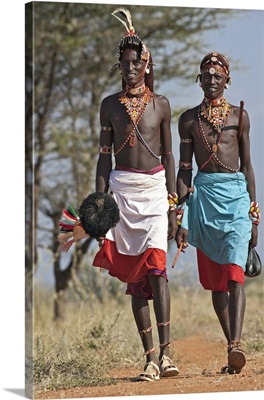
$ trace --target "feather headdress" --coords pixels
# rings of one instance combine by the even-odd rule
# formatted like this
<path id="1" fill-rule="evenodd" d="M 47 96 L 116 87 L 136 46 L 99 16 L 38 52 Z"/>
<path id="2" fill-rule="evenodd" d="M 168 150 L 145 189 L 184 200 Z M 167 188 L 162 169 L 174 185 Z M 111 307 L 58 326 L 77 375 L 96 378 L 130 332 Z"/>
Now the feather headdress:
<path id="1" fill-rule="evenodd" d="M 121 51 L 122 53 L 122 48 L 129 44 L 133 44 L 137 46 L 141 46 L 141 59 L 148 62 L 150 58 L 150 53 L 147 47 L 139 37 L 134 28 L 130 11 L 126 8 L 122 7 L 118 7 L 110 14 L 112 15 L 120 21 L 125 27 L 127 32 L 121 39 L 118 46 L 117 57 L 117 58 L 120 62 Z"/>
<path id="2" fill-rule="evenodd" d="M 74 242 L 81 239 L 90 237 L 84 230 L 82 226 L 78 215 L 74 208 L 69 204 L 63 211 L 62 216 L 59 222 L 60 232 L 57 238 L 60 243 L 60 247 L 63 252 L 67 252 L 70 248 Z"/>
<path id="3" fill-rule="evenodd" d="M 71 205 L 68 205 L 63 211 L 59 224 L 60 232 L 57 237 L 60 244 L 60 248 L 63 252 L 67 252 L 73 243 L 84 238 L 94 238 L 99 241 L 103 239 L 108 231 L 116 225 L 119 220 L 119 210 L 117 204 L 114 199 L 110 194 L 98 192 L 92 193 L 84 199 L 79 209 L 79 215 Z"/>
<path id="4" fill-rule="evenodd" d="M 120 8 L 115 9 L 111 14 L 115 17 L 125 26 L 127 31 L 129 35 L 134 35 L 135 33 L 135 31 L 133 25 L 131 14 L 129 10 L 123 7 L 118 7 Z M 115 14 L 117 14 L 120 13 L 122 17 L 126 18 L 127 23 Z"/>

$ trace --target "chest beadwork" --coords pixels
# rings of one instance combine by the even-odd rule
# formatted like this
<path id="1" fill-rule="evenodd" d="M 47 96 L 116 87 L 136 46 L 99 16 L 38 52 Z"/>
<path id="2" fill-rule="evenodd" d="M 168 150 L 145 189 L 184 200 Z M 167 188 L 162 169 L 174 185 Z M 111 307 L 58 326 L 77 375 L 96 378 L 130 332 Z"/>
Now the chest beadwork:
<path id="1" fill-rule="evenodd" d="M 200 113 L 208 122 L 210 122 L 218 133 L 222 133 L 221 132 L 225 125 L 230 111 L 230 105 L 226 100 L 224 97 L 219 98 L 221 99 L 211 100 L 204 99 L 202 103 L 201 102 Z"/>
<path id="2" fill-rule="evenodd" d="M 119 98 L 120 103 L 124 105 L 126 109 L 126 111 L 131 119 L 133 123 L 137 125 L 142 116 L 143 115 L 147 105 L 150 101 L 152 97 L 152 93 L 148 87 L 146 87 L 144 94 L 141 96 L 136 97 L 136 96 L 129 97 L 126 93 L 122 92 L 122 93 Z"/>

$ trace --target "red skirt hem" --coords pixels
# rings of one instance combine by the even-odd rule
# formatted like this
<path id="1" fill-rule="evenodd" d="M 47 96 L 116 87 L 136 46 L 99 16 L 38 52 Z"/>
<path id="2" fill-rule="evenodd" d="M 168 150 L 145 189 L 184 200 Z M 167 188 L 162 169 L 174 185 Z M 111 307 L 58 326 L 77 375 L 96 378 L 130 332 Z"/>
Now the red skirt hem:
<path id="1" fill-rule="evenodd" d="M 244 271 L 239 265 L 230 263 L 224 264 L 220 264 L 213 261 L 202 252 L 201 250 L 197 249 L 197 253 L 198 269 L 200 282 L 204 289 L 208 290 L 217 291 L 228 291 L 228 282 L 232 280 L 241 284 L 244 285 Z"/>

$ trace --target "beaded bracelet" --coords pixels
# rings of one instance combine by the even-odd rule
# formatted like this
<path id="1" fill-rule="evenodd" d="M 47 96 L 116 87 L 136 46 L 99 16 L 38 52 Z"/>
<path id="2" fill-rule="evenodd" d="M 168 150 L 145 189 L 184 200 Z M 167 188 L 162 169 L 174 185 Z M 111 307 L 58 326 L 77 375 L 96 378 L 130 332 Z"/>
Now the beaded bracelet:
<path id="1" fill-rule="evenodd" d="M 252 222 L 252 224 L 258 225 L 260 221 L 261 213 L 260 215 L 260 210 L 257 202 L 251 202 L 250 207 L 249 213 L 249 217 Z"/>
<path id="2" fill-rule="evenodd" d="M 176 212 L 177 218 L 176 216 L 177 220 L 177 225 L 180 226 L 182 225 L 182 221 L 184 213 L 185 207 L 185 203 L 181 203 L 183 204 L 177 206 Z"/>
<path id="3" fill-rule="evenodd" d="M 99 150 L 98 148 L 100 154 L 111 154 L 112 152 L 112 147 L 109 147 L 105 145 L 103 146 L 99 146 Z"/>
<path id="4" fill-rule="evenodd" d="M 177 209 L 178 199 L 178 195 L 175 193 L 171 193 L 173 194 L 168 194 L 169 209 L 169 213 L 171 211 L 176 211 Z"/>

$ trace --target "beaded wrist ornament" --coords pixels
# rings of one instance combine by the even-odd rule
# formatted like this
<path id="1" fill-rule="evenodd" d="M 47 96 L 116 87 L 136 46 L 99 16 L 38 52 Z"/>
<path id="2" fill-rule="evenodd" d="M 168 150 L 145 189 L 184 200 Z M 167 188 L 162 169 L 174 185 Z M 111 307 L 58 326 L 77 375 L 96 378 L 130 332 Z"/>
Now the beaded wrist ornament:
<path id="1" fill-rule="evenodd" d="M 177 220 L 177 225 L 180 226 L 182 225 L 182 221 L 184 213 L 185 207 L 185 203 L 181 203 L 183 204 L 177 206 L 176 212 L 177 218 L 176 216 Z"/>
<path id="2" fill-rule="evenodd" d="M 257 202 L 251 202 L 250 207 L 249 213 L 249 217 L 252 222 L 252 224 L 258 225 L 260 221 L 261 213 L 260 215 L 260 210 Z"/>
<path id="3" fill-rule="evenodd" d="M 174 211 L 178 210 L 177 209 L 178 199 L 178 195 L 175 193 L 171 193 L 173 194 L 168 194 L 169 210 L 169 212 Z"/>

